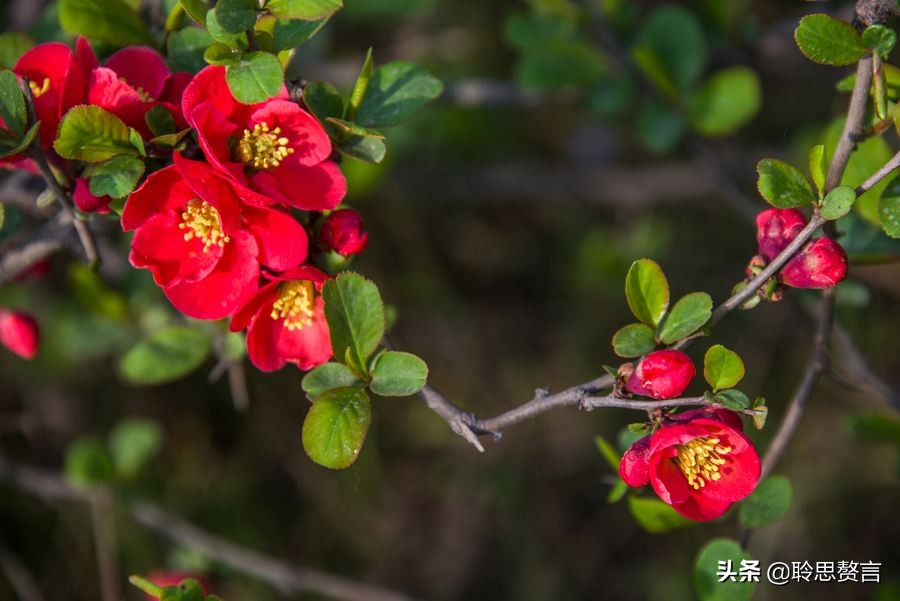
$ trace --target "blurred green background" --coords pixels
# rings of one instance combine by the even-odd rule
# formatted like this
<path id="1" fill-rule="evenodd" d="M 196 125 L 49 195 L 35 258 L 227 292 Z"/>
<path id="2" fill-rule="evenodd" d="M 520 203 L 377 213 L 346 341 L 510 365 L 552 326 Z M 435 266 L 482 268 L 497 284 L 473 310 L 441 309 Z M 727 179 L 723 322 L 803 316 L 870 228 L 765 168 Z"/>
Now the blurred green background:
<path id="1" fill-rule="evenodd" d="M 563 388 L 600 376 L 603 364 L 615 364 L 610 335 L 630 319 L 621 284 L 632 260 L 651 256 L 664 267 L 676 295 L 703 289 L 721 302 L 755 252 L 754 228 L 743 212 L 765 208 L 754 192 L 755 161 L 767 155 L 804 163 L 806 150 L 847 103 L 833 86 L 848 70 L 813 65 L 798 52 L 791 36 L 799 16 L 814 9 L 849 17 L 851 4 L 715 0 L 681 3 L 699 22 L 709 57 L 702 74 L 738 64 L 754 69 L 762 86 L 762 109 L 734 134 L 710 141 L 690 132 L 635 76 L 616 68 L 616 47 L 632 47 L 643 20 L 663 3 L 559 0 L 464 2 L 444 0 L 347 0 L 347 6 L 294 58 L 292 74 L 350 87 L 367 48 L 373 45 L 376 61 L 409 58 L 425 65 L 448 86 L 444 98 L 388 136 L 388 158 L 379 167 L 346 160 L 350 204 L 362 211 L 370 232 L 370 247 L 353 266 L 375 280 L 397 313 L 393 342 L 427 359 L 431 383 L 464 409 L 489 417 L 530 399 L 536 387 Z M 296 369 L 261 375 L 247 365 L 248 407 L 235 407 L 226 377 L 209 384 L 214 358 L 183 380 L 161 386 L 131 387 L 117 374 L 119 358 L 137 339 L 177 319 L 147 275 L 127 266 L 127 242 L 114 221 L 100 221 L 104 263 L 98 279 L 67 255 L 53 258 L 51 275 L 0 288 L 0 306 L 28 307 L 42 323 L 43 347 L 34 363 L 0 353 L 0 444 L 4 457 L 59 471 L 72 444 L 89 436 L 103 442 L 122 419 L 139 416 L 160 424 L 162 450 L 137 473 L 114 484 L 125 498 L 146 498 L 222 537 L 269 555 L 429 599 L 692 599 L 691 572 L 696 551 L 711 537 L 738 535 L 735 519 L 665 534 L 647 534 L 630 518 L 626 504 L 605 501 L 614 475 L 594 446 L 597 433 L 611 440 L 640 414 L 617 410 L 560 410 L 510 429 L 480 455 L 417 399 L 375 399 L 373 428 L 357 464 L 338 474 L 312 465 L 300 446 L 300 427 L 308 407 Z M 869 387 L 853 390 L 827 378 L 818 385 L 800 429 L 778 470 L 794 483 L 795 501 L 785 520 L 755 533 L 749 551 L 766 566 L 773 561 L 881 561 L 882 583 L 759 585 L 754 599 L 900 599 L 897 421 L 864 419 L 889 413 L 884 398 Z M 47 601 L 99 599 L 90 515 L 79 503 L 44 504 L 0 482 L 0 538 L 35 577 Z M 804 366 L 812 332 L 805 293 L 790 292 L 787 300 L 728 317 L 715 331 L 715 341 L 739 351 L 748 365 L 743 390 L 769 399 L 769 428 L 749 435 L 764 449 Z M 859 218 L 854 247 L 874 261 L 854 266 L 839 293 L 839 319 L 886 383 L 900 389 L 899 250 Z M 120 507 L 115 516 L 116 551 L 123 575 L 170 567 L 202 574 L 227 601 L 282 598 L 276 591 L 134 524 Z M 5 1 L 7 31 L 28 30 L 37 42 L 60 37 L 52 2 Z M 8 243 L 37 217 L 11 207 L 0 243 Z M 8 581 L 0 577 L 0 599 L 16 599 Z M 552 29 L 548 39 L 521 41 L 542 27 Z M 717 177 L 724 166 L 736 183 L 737 193 Z M 699 361 L 707 344 L 701 342 L 689 353 Z M 122 583 L 123 599 L 142 597 Z"/>

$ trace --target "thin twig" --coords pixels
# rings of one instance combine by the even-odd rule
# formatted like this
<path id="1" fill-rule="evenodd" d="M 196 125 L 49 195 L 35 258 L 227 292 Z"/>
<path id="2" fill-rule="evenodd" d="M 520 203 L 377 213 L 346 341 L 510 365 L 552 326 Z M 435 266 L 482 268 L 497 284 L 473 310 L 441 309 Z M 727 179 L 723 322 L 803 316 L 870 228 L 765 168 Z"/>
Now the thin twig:
<path id="1" fill-rule="evenodd" d="M 855 83 L 853 89 L 843 130 L 828 170 L 825 187 L 826 191 L 833 189 L 839 185 L 847 164 L 858 140 L 864 135 L 864 129 L 865 117 L 872 80 L 872 55 L 867 55 L 860 59 L 857 66 Z"/>
<path id="2" fill-rule="evenodd" d="M 20 246 L 6 251 L 0 257 L 0 286 L 7 283 L 39 262 L 68 247 L 75 240 L 71 233 L 70 220 L 61 213 L 58 218 L 46 224 L 31 234 L 31 237 Z"/>
<path id="3" fill-rule="evenodd" d="M 108 494 L 93 494 L 88 501 L 90 509 L 94 543 L 98 567 L 98 572 L 102 601 L 116 601 L 121 598 L 120 580 L 116 550 L 115 534 L 111 501 Z"/>

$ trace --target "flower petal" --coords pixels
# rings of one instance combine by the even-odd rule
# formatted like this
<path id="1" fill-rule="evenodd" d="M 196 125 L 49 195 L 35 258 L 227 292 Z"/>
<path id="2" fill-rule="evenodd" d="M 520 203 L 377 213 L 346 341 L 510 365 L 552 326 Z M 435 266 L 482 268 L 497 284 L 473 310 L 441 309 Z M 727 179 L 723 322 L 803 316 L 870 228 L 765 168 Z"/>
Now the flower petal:
<path id="1" fill-rule="evenodd" d="M 347 188 L 346 181 L 337 164 L 332 161 L 324 161 L 312 167 L 307 167 L 293 161 L 291 155 L 277 168 L 255 172 L 250 178 L 252 185 L 261 192 L 276 201 L 288 206 L 304 210 L 321 211 L 334 209 L 345 196 Z"/>
<path id="2" fill-rule="evenodd" d="M 265 123 L 273 130 L 277 127 L 281 128 L 280 136 L 287 139 L 288 148 L 293 149 L 292 157 L 299 164 L 305 166 L 313 166 L 329 158 L 332 150 L 330 139 L 321 124 L 311 115 L 294 103 L 284 100 L 271 100 L 256 110 L 252 115 L 246 127 L 250 128 L 260 123 Z"/>
<path id="3" fill-rule="evenodd" d="M 122 213 L 122 226 L 124 231 L 136 229 L 156 213 L 169 209 L 181 211 L 186 205 L 188 201 L 197 197 L 196 193 L 189 186 L 175 166 L 171 165 L 151 174 L 140 187 L 129 196 Z"/>
<path id="4" fill-rule="evenodd" d="M 242 213 L 245 225 L 255 237 L 259 248 L 259 262 L 275 271 L 284 271 L 300 264 L 306 259 L 308 250 L 308 242 L 306 230 L 298 221 L 288 214 L 274 209 L 244 206 Z"/>
<path id="5" fill-rule="evenodd" d="M 169 77 L 171 73 L 162 55 L 150 48 L 141 46 L 131 46 L 113 53 L 105 62 L 104 66 L 113 71 L 135 89 L 140 88 L 153 99 L 160 99 L 162 95 Z"/>

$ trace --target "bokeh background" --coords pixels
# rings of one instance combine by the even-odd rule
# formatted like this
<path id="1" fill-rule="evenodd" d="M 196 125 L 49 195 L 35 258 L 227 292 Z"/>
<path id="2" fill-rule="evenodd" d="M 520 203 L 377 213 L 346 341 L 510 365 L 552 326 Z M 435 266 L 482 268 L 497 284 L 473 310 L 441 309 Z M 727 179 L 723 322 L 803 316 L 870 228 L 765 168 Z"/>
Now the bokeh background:
<path id="1" fill-rule="evenodd" d="M 377 60 L 418 60 L 446 83 L 445 97 L 388 136 L 388 159 L 376 167 L 346 160 L 350 204 L 362 211 L 370 232 L 370 248 L 353 266 L 375 280 L 397 315 L 393 343 L 428 360 L 431 383 L 464 409 L 489 417 L 530 399 L 536 387 L 559 389 L 595 378 L 614 358 L 611 334 L 630 320 L 622 283 L 629 264 L 645 256 L 662 263 L 676 295 L 700 289 L 723 301 L 755 251 L 754 229 L 745 214 L 764 208 L 754 191 L 755 162 L 774 155 L 803 164 L 806 150 L 845 107 L 847 96 L 833 89 L 846 70 L 814 65 L 799 54 L 791 35 L 799 17 L 812 10 L 850 16 L 851 4 L 764 0 L 709 0 L 681 3 L 700 21 L 709 50 L 708 72 L 727 65 L 748 65 L 760 78 L 763 102 L 757 116 L 732 135 L 710 141 L 685 131 L 670 141 L 662 125 L 643 126 L 634 115 L 653 97 L 637 79 L 624 84 L 605 75 L 569 82 L 561 64 L 534 65 L 511 38 L 512 21 L 543 17 L 577 23 L 581 60 L 603 72 L 616 59 L 603 33 L 627 50 L 642 19 L 662 3 L 558 0 L 463 2 L 448 0 L 351 0 L 316 39 L 300 49 L 292 73 L 349 87 L 370 44 Z M 50 274 L 0 288 L 0 305 L 31 309 L 41 320 L 44 345 L 33 363 L 0 352 L 0 452 L 9 460 L 62 473 L 70 446 L 88 437 L 103 442 L 122 419 L 140 417 L 160 424 L 162 449 L 137 475 L 113 484 L 123 499 L 147 498 L 210 532 L 265 554 L 427 599 L 692 599 L 691 568 L 697 551 L 710 537 L 738 535 L 734 518 L 661 535 L 642 531 L 623 504 L 606 502 L 614 474 L 596 449 L 595 435 L 615 441 L 623 427 L 641 415 L 619 410 L 559 410 L 510 429 L 480 455 L 417 399 L 375 399 L 373 428 L 357 464 L 340 474 L 317 467 L 304 456 L 299 430 L 308 407 L 295 369 L 262 375 L 246 365 L 248 405 L 235 404 L 227 377 L 208 382 L 215 358 L 182 381 L 155 387 L 128 386 L 118 374 L 118 359 L 136 340 L 176 318 L 148 277 L 126 265 L 127 238 L 109 221 L 100 225 L 104 265 L 96 279 L 68 255 L 54 257 Z M 819 383 L 799 430 L 777 471 L 794 482 L 795 500 L 785 520 L 755 532 L 749 551 L 765 565 L 773 561 L 881 561 L 882 584 L 759 585 L 754 599 L 900 599 L 897 423 L 888 406 L 900 388 L 900 272 L 895 261 L 900 252 L 860 221 L 859 246 L 868 257 L 839 288 L 838 318 L 869 362 L 873 374 L 848 373 Z M 100 599 L 90 510 L 76 502 L 47 503 L 0 481 L 0 542 L 32 575 L 47 601 Z M 748 364 L 743 389 L 770 402 L 770 428 L 750 435 L 764 449 L 805 364 L 813 326 L 808 310 L 813 297 L 793 291 L 785 301 L 730 316 L 715 331 L 715 341 L 738 351 Z M 226 601 L 283 598 L 274 589 L 145 530 L 114 505 L 115 553 L 122 575 L 166 568 L 201 574 Z M 35 41 L 62 38 L 51 1 L 5 1 L 6 31 L 27 31 Z M 26 207 L 10 204 L 0 245 L 40 218 Z M 0 578 L 0 600 L 17 598 L 7 576 Z M 689 351 L 699 362 L 707 345 L 701 341 Z M 621 99 L 595 100 L 620 86 Z M 142 598 L 122 582 L 123 599 Z"/>

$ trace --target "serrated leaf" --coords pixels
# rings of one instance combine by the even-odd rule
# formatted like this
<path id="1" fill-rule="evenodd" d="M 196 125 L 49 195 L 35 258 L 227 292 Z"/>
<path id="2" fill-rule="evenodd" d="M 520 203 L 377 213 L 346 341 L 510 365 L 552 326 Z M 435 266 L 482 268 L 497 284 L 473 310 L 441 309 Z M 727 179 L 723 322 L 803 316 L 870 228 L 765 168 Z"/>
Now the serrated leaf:
<path id="1" fill-rule="evenodd" d="M 92 172 L 90 179 L 90 192 L 95 196 L 109 196 L 113 198 L 123 198 L 127 196 L 133 191 L 144 172 L 145 168 L 144 162 L 139 157 L 124 155 L 119 155 L 97 165 Z"/>
<path id="2" fill-rule="evenodd" d="M 739 521 L 744 528 L 755 528 L 771 524 L 781 519 L 787 512 L 791 505 L 793 497 L 793 491 L 791 483 L 786 477 L 779 475 L 774 475 L 768 477 L 759 483 L 753 493 L 741 503 L 739 513 Z"/>
<path id="3" fill-rule="evenodd" d="M 409 119 L 422 107 L 439 96 L 443 90 L 443 84 L 423 68 L 413 63 L 401 61 L 395 61 L 376 68 L 369 79 L 364 96 L 354 117 L 354 121 L 366 127 L 378 128 L 397 125 Z"/>
<path id="4" fill-rule="evenodd" d="M 761 93 L 759 81 L 754 71 L 745 67 L 732 67 L 717 72 L 704 82 L 696 93 L 692 95 L 688 108 L 689 116 L 692 126 L 701 133 L 707 136 L 718 136 L 730 133 L 742 126 L 755 116 L 759 110 L 761 102 Z"/>
<path id="5" fill-rule="evenodd" d="M 337 11 L 342 8 L 343 4 L 342 0 L 269 0 L 265 7 L 276 17 L 288 19 L 317 20 L 329 17 Z"/>
<path id="6" fill-rule="evenodd" d="M 825 181 L 827 176 L 828 166 L 825 154 L 825 146 L 820 144 L 812 147 L 809 152 L 808 157 L 808 166 L 810 174 L 820 197 L 824 193 Z"/>
<path id="7" fill-rule="evenodd" d="M 742 391 L 735 389 L 728 389 L 726 390 L 722 390 L 713 395 L 712 400 L 720 404 L 729 409 L 737 411 L 744 409 L 750 406 L 750 399 Z"/>
<path id="8" fill-rule="evenodd" d="M 884 231 L 887 235 L 893 238 L 900 238 L 900 176 L 896 176 L 890 182 L 881 194 L 878 207 L 881 224 Z"/>
<path id="9" fill-rule="evenodd" d="M 273 45 L 276 52 L 297 47 L 310 39 L 318 33 L 327 22 L 328 18 L 312 21 L 278 19 L 274 25 L 273 32 Z"/>
<path id="10" fill-rule="evenodd" d="M 662 344 L 670 345 L 692 334 L 702 327 L 711 317 L 713 303 L 711 298 L 706 292 L 693 292 L 679 299 L 662 322 L 659 329 L 659 337 Z"/>
<path id="11" fill-rule="evenodd" d="M 830 191 L 823 200 L 820 213 L 823 218 L 830 220 L 838 219 L 848 213 L 856 200 L 856 194 L 854 189 L 848 186 L 838 186 Z"/>
<path id="12" fill-rule="evenodd" d="M 89 488 L 93 485 L 110 481 L 114 476 L 114 467 L 104 447 L 98 440 L 89 437 L 78 440 L 67 449 L 64 464 L 64 474 L 67 481 L 78 488 Z"/>
<path id="13" fill-rule="evenodd" d="M 649 326 L 644 324 L 629 324 L 620 329 L 613 335 L 612 344 L 615 354 L 621 357 L 629 358 L 642 356 L 654 350 L 656 346 L 653 329 Z"/>
<path id="14" fill-rule="evenodd" d="M 118 46 L 125 46 L 134 44 L 153 45 L 153 41 L 144 22 L 132 7 L 121 0 L 59 0 L 59 20 L 63 29 L 72 34 L 79 35 Z"/>
<path id="15" fill-rule="evenodd" d="M 637 42 L 632 54 L 639 66 L 653 83 L 665 94 L 673 99 L 688 91 L 704 70 L 707 59 L 707 47 L 700 24 L 694 14 L 684 8 L 670 5 L 658 8 L 645 21 L 637 36 Z"/>
<path id="16" fill-rule="evenodd" d="M 701 601 L 750 601 L 756 584 L 751 581 L 741 582 L 737 575 L 734 582 L 728 579 L 720 582 L 719 567 L 720 562 L 731 562 L 733 572 L 739 572 L 742 560 L 750 560 L 750 555 L 742 549 L 736 541 L 725 538 L 716 538 L 709 542 L 700 549 L 695 560 L 693 572 L 694 587 Z"/>
<path id="17" fill-rule="evenodd" d="M 365 383 L 358 379 L 356 375 L 344 364 L 335 362 L 328 362 L 317 367 L 307 373 L 301 382 L 301 386 L 308 398 L 312 401 L 326 391 L 336 388 L 352 386 L 364 386 Z"/>
<path id="18" fill-rule="evenodd" d="M 818 63 L 835 66 L 843 66 L 853 64 L 865 55 L 867 50 L 855 28 L 848 23 L 825 14 L 812 14 L 802 18 L 795 32 L 795 40 L 800 50 L 811 60 Z"/>
<path id="19" fill-rule="evenodd" d="M 302 430 L 302 439 L 304 450 L 314 462 L 330 469 L 344 469 L 353 464 L 361 450 L 371 422 L 371 409 L 369 397 L 363 388 L 355 387 L 346 387 L 326 391 L 314 401 L 305 419 Z"/>
<path id="20" fill-rule="evenodd" d="M 386 147 L 382 139 L 371 137 L 355 136 L 351 136 L 341 142 L 339 146 L 340 152 L 349 156 L 366 162 L 375 164 L 379 163 L 383 160 L 386 153 Z"/>
<path id="21" fill-rule="evenodd" d="M 628 496 L 628 508 L 635 521 L 647 532 L 658 534 L 694 526 L 695 522 L 680 515 L 669 505 L 655 498 L 643 497 L 632 494 Z"/>
<path id="22" fill-rule="evenodd" d="M 876 24 L 868 27 L 863 31 L 861 38 L 865 47 L 875 50 L 883 59 L 887 59 L 890 53 L 896 44 L 897 36 L 895 31 L 880 24 Z"/>
<path id="23" fill-rule="evenodd" d="M 704 357 L 704 377 L 715 392 L 723 389 L 732 388 L 738 384 L 745 374 L 745 369 L 742 359 L 734 352 L 721 345 L 714 345 L 708 349 Z"/>
<path id="24" fill-rule="evenodd" d="M 151 420 L 136 418 L 129 418 L 118 423 L 109 435 L 109 447 L 117 473 L 125 477 L 134 477 L 142 467 L 158 453 L 162 446 L 163 434 L 159 424 Z"/>
<path id="25" fill-rule="evenodd" d="M 385 329 L 385 319 L 383 303 L 377 286 L 369 280 L 355 273 L 345 272 L 325 282 L 322 292 L 325 303 L 325 313 L 329 326 L 334 357 L 344 357 L 350 352 L 354 365 L 361 369 L 365 366 L 370 355 L 374 352 L 384 335 Z"/>
<path id="26" fill-rule="evenodd" d="M 195 370 L 205 361 L 211 350 L 211 340 L 207 334 L 188 327 L 178 326 L 161 329 L 130 349 L 119 363 L 119 372 L 122 378 L 133 384 L 147 385 L 160 384 L 180 379 Z"/>
<path id="27" fill-rule="evenodd" d="M 381 396 L 394 397 L 408 396 L 419 392 L 427 383 L 428 368 L 425 362 L 420 358 L 410 353 L 394 351 L 386 351 L 380 355 L 374 363 L 371 372 L 372 378 L 369 385 L 371 391 Z"/>
<path id="28" fill-rule="evenodd" d="M 218 23 L 226 33 L 237 34 L 253 27 L 256 23 L 258 2 L 255 0 L 218 0 L 215 6 L 214 10 L 216 17 Z"/>
<path id="29" fill-rule="evenodd" d="M 4 70 L 0 74 L 0 114 L 6 127 L 20 137 L 25 131 L 28 120 L 25 101 L 16 76 L 12 71 Z"/>
<path id="30" fill-rule="evenodd" d="M 88 106 L 82 105 L 71 108 L 62 119 L 54 146 L 58 154 L 64 158 L 94 162 L 101 162 L 120 154 L 134 154 L 138 152 L 132 142 L 130 128 L 117 116 L 97 106 Z"/>
<path id="31" fill-rule="evenodd" d="M 660 266 L 654 261 L 650 259 L 640 259 L 632 264 L 626 276 L 625 289 L 628 304 L 635 317 L 641 322 L 653 327 L 659 325 L 669 305 L 670 297 L 668 282 Z"/>
<path id="32" fill-rule="evenodd" d="M 816 198 L 808 181 L 803 173 L 788 163 L 775 159 L 763 159 L 757 164 L 758 180 L 758 189 L 761 196 L 776 208 L 789 208 L 800 207 L 815 202 Z"/>
<path id="33" fill-rule="evenodd" d="M 251 104 L 264 101 L 278 94 L 283 84 L 284 76 L 281 64 L 276 55 L 264 52 L 259 51 L 246 53 L 239 62 L 229 65 L 226 69 L 226 80 L 230 89 L 236 100 L 246 104 Z"/>

